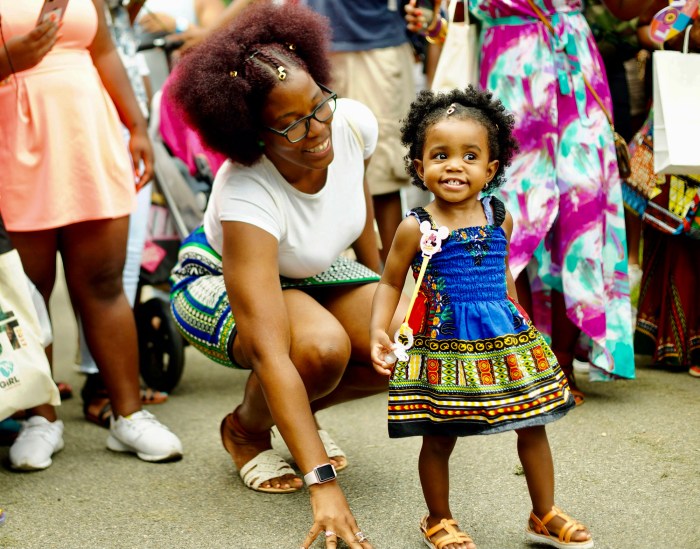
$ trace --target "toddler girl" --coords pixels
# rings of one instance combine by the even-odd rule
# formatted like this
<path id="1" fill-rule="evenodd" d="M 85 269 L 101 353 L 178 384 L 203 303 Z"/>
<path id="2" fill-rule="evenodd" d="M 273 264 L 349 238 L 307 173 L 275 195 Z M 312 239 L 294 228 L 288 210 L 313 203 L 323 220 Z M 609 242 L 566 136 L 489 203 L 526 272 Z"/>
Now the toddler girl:
<path id="1" fill-rule="evenodd" d="M 401 129 L 403 143 L 410 148 L 405 162 L 415 185 L 433 192 L 434 200 L 424 208 L 412 209 L 397 230 L 373 303 L 371 327 L 371 355 L 376 371 L 391 376 L 388 411 L 390 437 L 423 436 L 418 472 L 429 513 L 420 522 L 427 546 L 436 549 L 476 549 L 472 539 L 458 528 L 449 506 L 448 460 L 459 436 L 517 431 L 519 452 L 533 507 L 527 528 L 529 539 L 560 548 L 590 548 L 594 544 L 587 529 L 554 506 L 554 479 L 552 459 L 544 425 L 563 416 L 575 405 L 570 389 L 554 354 L 517 302 L 515 287 L 508 265 L 508 244 L 514 224 L 501 201 L 489 194 L 505 180 L 504 171 L 517 147 L 512 134 L 514 119 L 490 92 L 480 92 L 471 87 L 440 95 L 425 90 L 414 101 Z M 412 267 L 417 286 L 406 319 L 393 344 L 387 331 L 397 306 L 408 269 Z"/>

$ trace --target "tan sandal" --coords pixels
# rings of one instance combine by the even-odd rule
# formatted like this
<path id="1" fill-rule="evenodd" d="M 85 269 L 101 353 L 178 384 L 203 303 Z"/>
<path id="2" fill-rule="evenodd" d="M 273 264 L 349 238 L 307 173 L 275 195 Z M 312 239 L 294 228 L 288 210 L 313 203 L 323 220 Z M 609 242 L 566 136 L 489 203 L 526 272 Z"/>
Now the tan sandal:
<path id="1" fill-rule="evenodd" d="M 568 516 L 555 506 L 541 520 L 531 511 L 530 516 L 535 528 L 531 529 L 529 523 L 526 532 L 531 541 L 552 546 L 558 549 L 588 549 L 593 547 L 594 543 L 592 539 L 581 541 L 572 541 L 571 539 L 573 534 L 580 531 L 587 531 L 587 529 L 583 524 Z M 549 532 L 546 526 L 555 516 L 562 519 L 566 522 L 561 528 L 557 536 Z"/>
<path id="2" fill-rule="evenodd" d="M 453 519 L 443 519 L 436 525 L 429 529 L 427 526 L 428 515 L 425 515 L 421 521 L 420 527 L 423 534 L 425 544 L 431 549 L 441 549 L 447 545 L 454 544 L 474 543 L 472 539 L 465 533 L 458 529 L 457 522 Z M 434 543 L 430 538 L 440 531 L 445 531 L 446 535 L 442 536 Z"/>

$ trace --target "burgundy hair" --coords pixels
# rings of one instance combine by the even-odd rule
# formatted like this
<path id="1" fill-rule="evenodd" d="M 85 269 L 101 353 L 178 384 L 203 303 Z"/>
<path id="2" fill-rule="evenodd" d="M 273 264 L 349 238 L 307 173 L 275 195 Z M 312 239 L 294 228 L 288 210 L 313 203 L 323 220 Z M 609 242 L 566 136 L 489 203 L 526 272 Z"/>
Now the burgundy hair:
<path id="1" fill-rule="evenodd" d="M 259 144 L 261 136 L 261 111 L 272 88 L 280 82 L 275 67 L 282 65 L 287 69 L 295 67 L 306 72 L 317 82 L 328 85 L 330 78 L 330 67 L 328 59 L 329 25 L 327 19 L 306 7 L 291 4 L 279 5 L 257 3 L 248 8 L 230 24 L 187 52 L 177 67 L 168 91 L 169 97 L 184 114 L 187 123 L 197 131 L 205 144 L 240 164 L 251 165 L 261 157 L 263 152 Z"/>

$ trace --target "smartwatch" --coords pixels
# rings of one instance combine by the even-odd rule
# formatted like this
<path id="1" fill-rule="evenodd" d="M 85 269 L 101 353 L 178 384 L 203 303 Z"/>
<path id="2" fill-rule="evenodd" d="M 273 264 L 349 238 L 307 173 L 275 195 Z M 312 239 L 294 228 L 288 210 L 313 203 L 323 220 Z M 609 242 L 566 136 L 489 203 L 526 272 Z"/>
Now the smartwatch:
<path id="1" fill-rule="evenodd" d="M 304 475 L 304 480 L 307 487 L 316 484 L 320 484 L 331 481 L 336 479 L 337 474 L 333 465 L 329 463 L 320 465 L 313 468 L 312 471 Z"/>

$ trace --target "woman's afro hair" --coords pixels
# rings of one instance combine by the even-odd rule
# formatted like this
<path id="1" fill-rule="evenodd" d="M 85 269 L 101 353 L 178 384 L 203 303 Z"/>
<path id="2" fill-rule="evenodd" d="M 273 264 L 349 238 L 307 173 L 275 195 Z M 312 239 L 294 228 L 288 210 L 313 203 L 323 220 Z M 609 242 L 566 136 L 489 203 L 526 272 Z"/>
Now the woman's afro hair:
<path id="1" fill-rule="evenodd" d="M 489 192 L 505 183 L 505 170 L 519 146 L 512 135 L 515 119 L 505 108 L 500 100 L 494 98 L 490 91 L 480 91 L 470 85 L 467 89 L 455 89 L 446 93 L 435 93 L 431 91 L 421 91 L 412 103 L 407 116 L 402 122 L 401 131 L 402 143 L 408 147 L 408 152 L 404 159 L 407 171 L 412 179 L 412 183 L 422 189 L 428 190 L 419 177 L 412 159 L 422 159 L 427 130 L 436 123 L 448 117 L 447 111 L 452 104 L 458 107 L 449 117 L 464 119 L 472 119 L 482 124 L 487 129 L 490 160 L 499 160 L 499 167 L 488 188 Z"/>
<path id="2" fill-rule="evenodd" d="M 289 71 L 290 67 L 307 72 L 317 83 L 328 84 L 330 79 L 330 66 L 328 60 L 328 38 L 330 34 L 328 20 L 306 7 L 291 4 L 277 5 L 260 2 L 248 8 L 230 24 L 187 52 L 175 69 L 167 93 L 189 125 L 197 131 L 205 144 L 212 149 L 243 165 L 252 165 L 262 156 L 263 150 L 259 143 L 261 138 L 261 111 L 272 88 L 279 83 L 276 68 L 281 65 Z"/>

